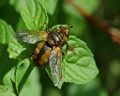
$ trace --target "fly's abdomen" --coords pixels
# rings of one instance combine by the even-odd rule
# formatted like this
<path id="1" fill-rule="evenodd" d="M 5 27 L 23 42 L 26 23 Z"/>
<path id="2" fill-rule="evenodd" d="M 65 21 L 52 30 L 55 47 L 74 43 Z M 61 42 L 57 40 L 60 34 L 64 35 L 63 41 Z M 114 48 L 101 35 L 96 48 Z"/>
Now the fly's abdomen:
<path id="1" fill-rule="evenodd" d="M 48 45 L 47 46 L 45 41 L 41 41 L 40 44 L 39 42 L 35 50 L 35 54 L 34 59 L 37 65 L 38 64 L 40 66 L 48 62 L 51 52 L 51 49 Z"/>

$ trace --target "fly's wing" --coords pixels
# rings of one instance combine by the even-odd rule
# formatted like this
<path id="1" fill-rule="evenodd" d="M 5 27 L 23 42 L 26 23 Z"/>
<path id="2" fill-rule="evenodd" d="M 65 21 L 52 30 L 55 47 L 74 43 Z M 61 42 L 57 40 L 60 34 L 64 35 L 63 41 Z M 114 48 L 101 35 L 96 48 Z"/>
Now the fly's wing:
<path id="1" fill-rule="evenodd" d="M 17 39 L 22 41 L 25 42 L 29 43 L 34 44 L 39 41 L 43 40 L 47 40 L 48 33 L 46 31 L 42 31 L 28 30 L 22 30 L 15 32 L 14 36 L 15 34 L 15 38 L 17 38 Z"/>
<path id="2" fill-rule="evenodd" d="M 52 80 L 55 86 L 57 86 L 59 84 L 61 77 L 61 68 L 62 64 L 61 66 L 62 62 L 62 55 L 61 48 L 59 47 L 53 47 L 53 49 L 50 56 L 49 61 L 50 72 L 51 74 Z"/>

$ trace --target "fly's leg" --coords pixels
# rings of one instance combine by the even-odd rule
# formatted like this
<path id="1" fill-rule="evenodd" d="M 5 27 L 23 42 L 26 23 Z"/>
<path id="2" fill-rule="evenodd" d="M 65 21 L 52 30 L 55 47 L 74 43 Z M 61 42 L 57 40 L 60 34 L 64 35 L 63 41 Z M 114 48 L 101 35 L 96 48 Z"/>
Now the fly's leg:
<path id="1" fill-rule="evenodd" d="M 62 76 L 60 79 L 61 80 L 63 80 Z"/>
<path id="2" fill-rule="evenodd" d="M 35 51 L 37 44 L 33 49 L 32 53 L 30 55 L 23 57 L 19 58 L 21 59 L 23 59 L 33 56 L 35 53 Z"/>
<path id="3" fill-rule="evenodd" d="M 34 52 L 31 52 L 33 53 L 27 56 L 23 57 L 19 58 L 21 59 L 24 59 L 30 57 L 34 55 Z"/>
<path id="4" fill-rule="evenodd" d="M 76 56 L 78 54 L 75 52 L 75 48 L 79 46 L 77 45 L 74 46 L 68 45 L 68 50 L 72 51 Z"/>
<path id="5" fill-rule="evenodd" d="M 62 52 L 62 55 L 65 56 L 66 54 Z"/>
<path id="6" fill-rule="evenodd" d="M 49 31 L 48 24 L 47 25 L 46 21 L 44 21 L 45 27 L 46 25 L 47 33 Z"/>
<path id="7" fill-rule="evenodd" d="M 62 53 L 64 56 L 67 54 L 68 50 L 71 51 L 76 55 L 78 54 L 75 52 L 75 48 L 79 46 L 77 45 L 73 46 L 69 45 L 66 41 L 65 43 L 67 47 L 66 52 L 64 54 Z"/>

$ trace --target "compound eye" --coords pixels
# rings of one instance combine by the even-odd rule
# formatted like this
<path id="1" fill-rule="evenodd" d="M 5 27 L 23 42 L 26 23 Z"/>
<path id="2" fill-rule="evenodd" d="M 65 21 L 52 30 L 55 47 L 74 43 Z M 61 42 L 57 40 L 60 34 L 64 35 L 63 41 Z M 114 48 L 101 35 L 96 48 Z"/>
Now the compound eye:
<path id="1" fill-rule="evenodd" d="M 68 39 L 69 35 L 69 30 L 68 29 L 64 31 L 66 36 L 67 36 Z"/>
<path id="2" fill-rule="evenodd" d="M 58 27 L 61 29 L 64 29 L 64 27 L 62 26 Z"/>

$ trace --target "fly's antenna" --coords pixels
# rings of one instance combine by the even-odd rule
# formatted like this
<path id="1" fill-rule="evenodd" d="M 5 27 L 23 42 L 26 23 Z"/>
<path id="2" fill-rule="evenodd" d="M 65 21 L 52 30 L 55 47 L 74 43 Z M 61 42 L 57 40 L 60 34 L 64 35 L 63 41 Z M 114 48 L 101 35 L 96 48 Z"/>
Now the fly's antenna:
<path id="1" fill-rule="evenodd" d="M 47 31 L 49 31 L 48 25 L 45 20 L 44 23 L 46 27 Z"/>
<path id="2" fill-rule="evenodd" d="M 68 29 L 69 29 L 73 27 L 74 26 L 69 25 L 71 24 L 69 22 Z"/>

